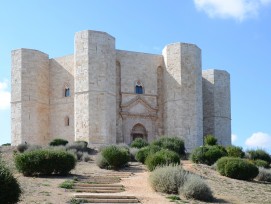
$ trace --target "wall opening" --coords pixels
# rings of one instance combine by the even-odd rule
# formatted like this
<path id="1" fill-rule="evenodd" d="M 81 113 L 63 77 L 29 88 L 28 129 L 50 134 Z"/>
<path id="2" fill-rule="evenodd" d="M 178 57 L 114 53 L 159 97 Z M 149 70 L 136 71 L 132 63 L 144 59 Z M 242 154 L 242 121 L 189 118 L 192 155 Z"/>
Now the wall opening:
<path id="1" fill-rule="evenodd" d="M 66 116 L 65 119 L 65 126 L 70 126 L 70 120 L 68 116 Z"/>
<path id="2" fill-rule="evenodd" d="M 138 94 L 143 94 L 143 86 L 142 82 L 138 80 L 136 83 L 135 88 L 135 93 Z"/>
<path id="3" fill-rule="evenodd" d="M 136 139 L 137 138 L 141 138 L 147 141 L 147 132 L 145 127 L 141 124 L 136 124 L 132 129 L 131 133 L 132 141 Z"/>

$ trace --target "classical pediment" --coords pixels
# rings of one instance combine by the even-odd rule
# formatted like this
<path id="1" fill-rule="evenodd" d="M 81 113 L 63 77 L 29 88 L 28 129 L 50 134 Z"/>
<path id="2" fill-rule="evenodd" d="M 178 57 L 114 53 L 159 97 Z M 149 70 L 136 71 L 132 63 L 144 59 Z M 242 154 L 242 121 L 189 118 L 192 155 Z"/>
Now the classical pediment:
<path id="1" fill-rule="evenodd" d="M 152 117 L 156 117 L 157 112 L 157 108 L 150 107 L 152 106 L 140 96 L 138 96 L 136 97 L 127 103 L 122 105 L 121 107 L 122 109 L 121 114 L 126 115 L 141 116 Z"/>

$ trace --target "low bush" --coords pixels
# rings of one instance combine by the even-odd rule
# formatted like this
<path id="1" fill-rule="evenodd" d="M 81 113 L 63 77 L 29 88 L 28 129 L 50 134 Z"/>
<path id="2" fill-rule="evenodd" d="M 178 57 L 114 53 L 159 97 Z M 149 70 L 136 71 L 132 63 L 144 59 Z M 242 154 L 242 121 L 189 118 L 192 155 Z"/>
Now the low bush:
<path id="1" fill-rule="evenodd" d="M 154 145 L 149 145 L 151 146 L 147 146 L 142 148 L 136 153 L 135 158 L 138 161 L 144 164 L 146 159 L 147 158 L 149 154 L 153 154 L 161 150 L 161 147 Z"/>
<path id="2" fill-rule="evenodd" d="M 150 171 L 152 171 L 158 166 L 160 166 L 172 164 L 180 164 L 180 159 L 179 155 L 175 152 L 165 149 L 163 149 L 153 154 L 149 154 L 147 158 L 146 159 L 145 163 L 147 167 Z"/>
<path id="3" fill-rule="evenodd" d="M 101 154 L 107 164 L 107 168 L 112 169 L 118 169 L 125 166 L 129 162 L 130 158 L 129 152 L 126 148 L 117 146 L 115 145 L 110 145 L 112 146 L 108 146 L 102 149 Z"/>
<path id="4" fill-rule="evenodd" d="M 185 155 L 185 148 L 184 141 L 182 139 L 175 137 L 168 137 L 164 136 L 153 142 L 152 144 L 160 147 L 164 149 L 167 149 L 175 152 L 181 156 L 181 155 Z"/>
<path id="5" fill-rule="evenodd" d="M 258 167 L 269 168 L 270 168 L 270 167 L 269 163 L 263 160 L 257 159 L 256 161 L 255 159 L 253 163 Z"/>
<path id="6" fill-rule="evenodd" d="M 245 159 L 230 157 L 223 157 L 217 161 L 217 169 L 221 175 L 236 179 L 243 180 L 251 180 L 257 176 L 259 172 L 258 168 L 252 163 L 249 161 Z"/>
<path id="7" fill-rule="evenodd" d="M 189 174 L 187 177 L 187 179 L 183 186 L 181 187 L 179 193 L 183 195 L 187 198 L 190 199 L 194 199 L 204 201 L 212 201 L 213 199 L 213 197 L 212 192 L 208 186 L 201 177 L 197 176 L 198 175 Z"/>
<path id="8" fill-rule="evenodd" d="M 67 142 L 69 141 L 62 139 L 58 138 L 56 139 L 55 139 L 48 144 L 51 146 L 64 146 L 69 143 Z"/>
<path id="9" fill-rule="evenodd" d="M 169 165 L 170 166 L 165 166 L 157 167 L 152 173 L 151 171 L 150 180 L 151 185 L 154 190 L 159 192 L 171 194 L 175 194 L 178 193 L 178 190 L 181 185 L 182 187 L 184 183 L 188 174 L 188 173 L 179 166 Z"/>
<path id="10" fill-rule="evenodd" d="M 14 177 L 11 172 L 0 159 L 0 203 L 7 204 L 14 204 L 18 202 L 21 194 L 21 191 L 20 186 L 18 182 Z"/>
<path id="11" fill-rule="evenodd" d="M 96 157 L 95 162 L 97 165 L 99 167 L 103 169 L 107 168 L 109 165 L 105 158 L 104 158 L 101 153 L 102 152 L 98 153 Z"/>
<path id="12" fill-rule="evenodd" d="M 129 149 L 131 161 L 136 161 L 135 157 L 139 150 L 138 148 L 131 148 Z"/>
<path id="13" fill-rule="evenodd" d="M 42 149 L 42 147 L 38 145 L 28 145 L 28 148 L 24 151 L 32 151 L 40 149 Z"/>
<path id="14" fill-rule="evenodd" d="M 218 159 L 222 157 L 227 156 L 227 153 L 224 147 L 216 145 L 212 146 L 202 146 L 195 149 L 193 151 L 190 156 L 190 158 L 194 163 L 198 163 L 210 165 L 214 164 Z"/>
<path id="15" fill-rule="evenodd" d="M 242 147 L 234 146 L 229 146 L 225 148 L 227 149 L 226 150 L 229 157 L 235 157 L 244 158 L 245 154 L 245 153 L 242 149 Z"/>
<path id="16" fill-rule="evenodd" d="M 24 143 L 25 144 L 20 144 L 17 146 L 17 150 L 21 153 L 22 153 L 28 149 L 29 145 Z"/>
<path id="17" fill-rule="evenodd" d="M 92 160 L 89 154 L 85 152 L 84 152 L 82 156 L 82 161 L 87 162 Z"/>
<path id="18" fill-rule="evenodd" d="M 147 141 L 141 138 L 136 138 L 131 144 L 130 146 L 134 148 L 138 148 L 139 149 L 143 147 L 150 145 L 149 144 Z"/>
<path id="19" fill-rule="evenodd" d="M 257 149 L 259 150 L 248 150 L 247 152 L 249 156 L 250 159 L 255 160 L 259 159 L 268 162 L 269 165 L 271 162 L 271 158 L 269 154 L 265 151 L 261 149 Z"/>
<path id="20" fill-rule="evenodd" d="M 72 180 L 66 180 L 58 186 L 61 188 L 70 189 L 72 189 L 74 185 L 74 181 Z"/>
<path id="21" fill-rule="evenodd" d="M 4 143 L 6 144 L 2 144 L 2 146 L 11 146 L 11 143 Z"/>
<path id="22" fill-rule="evenodd" d="M 217 145 L 217 139 L 212 135 L 206 135 L 204 138 L 204 145 L 209 145 L 210 146 Z"/>
<path id="23" fill-rule="evenodd" d="M 74 156 L 74 155 L 65 151 L 58 150 L 42 149 L 38 149 L 40 150 L 35 150 L 28 152 L 23 152 L 25 153 L 15 155 L 15 165 L 19 172 L 24 173 L 22 174 L 26 176 L 39 175 L 43 175 L 56 174 L 65 175 L 69 173 L 75 166 L 76 164 L 76 160 Z"/>
<path id="24" fill-rule="evenodd" d="M 259 169 L 259 173 L 256 178 L 258 181 L 271 182 L 271 169 L 267 169 L 260 167 Z"/>

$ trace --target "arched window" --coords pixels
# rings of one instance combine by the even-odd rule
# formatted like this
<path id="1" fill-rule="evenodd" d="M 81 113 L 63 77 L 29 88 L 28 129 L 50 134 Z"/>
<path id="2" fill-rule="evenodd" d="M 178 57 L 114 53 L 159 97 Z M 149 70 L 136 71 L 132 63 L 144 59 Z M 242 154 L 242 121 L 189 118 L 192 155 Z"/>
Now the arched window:
<path id="1" fill-rule="evenodd" d="M 70 95 L 70 88 L 66 87 L 65 90 L 65 94 L 64 92 L 65 97 L 69 97 Z"/>
<path id="2" fill-rule="evenodd" d="M 65 119 L 65 126 L 69 126 L 70 124 L 70 120 L 68 116 L 66 116 Z"/>
<path id="3" fill-rule="evenodd" d="M 138 80 L 136 83 L 135 89 L 135 93 L 138 94 L 143 94 L 143 86 L 141 82 L 141 81 Z"/>

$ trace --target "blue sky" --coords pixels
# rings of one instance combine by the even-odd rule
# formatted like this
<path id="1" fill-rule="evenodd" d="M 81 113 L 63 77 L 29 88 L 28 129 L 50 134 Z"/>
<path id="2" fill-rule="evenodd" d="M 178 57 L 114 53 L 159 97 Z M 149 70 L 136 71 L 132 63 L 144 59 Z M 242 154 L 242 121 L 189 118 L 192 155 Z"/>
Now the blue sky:
<path id="1" fill-rule="evenodd" d="M 52 57 L 62 56 L 73 53 L 73 41 L 74 33 L 81 30 L 98 30 L 107 32 L 116 38 L 116 48 L 120 49 L 160 54 L 165 45 L 174 42 L 186 42 L 196 44 L 202 49 L 202 61 L 203 69 L 215 68 L 227 70 L 231 75 L 232 128 L 233 138 L 233 144 L 246 148 L 261 147 L 271 151 L 271 44 L 271 0 L 191 0 L 187 1 L 173 0 L 168 1 L 162 0 L 158 1 L 152 0 L 145 1 L 141 0 L 136 1 L 128 0 L 81 0 L 73 1 L 61 0 L 55 1 L 51 0 L 41 1 L 34 0 L 16 1 L 8 1 L 0 0 L 1 4 L 0 11 L 0 127 L 0 144 L 10 142 L 10 84 L 11 50 L 24 47 L 39 50 L 48 54 Z"/>

